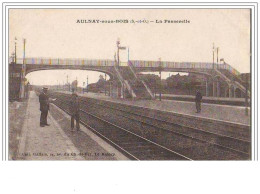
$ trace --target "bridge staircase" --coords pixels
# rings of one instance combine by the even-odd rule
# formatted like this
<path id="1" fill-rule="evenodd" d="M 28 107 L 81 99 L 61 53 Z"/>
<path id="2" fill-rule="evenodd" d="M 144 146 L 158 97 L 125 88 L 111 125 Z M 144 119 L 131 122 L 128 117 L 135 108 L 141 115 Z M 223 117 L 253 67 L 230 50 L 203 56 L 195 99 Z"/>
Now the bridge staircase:
<path id="1" fill-rule="evenodd" d="M 239 83 L 245 87 L 246 85 L 244 81 L 237 75 L 236 74 L 229 71 L 230 70 L 223 69 L 219 69 L 219 71 L 225 75 L 227 77 L 231 78 L 231 80 L 232 80 Z"/>
<path id="2" fill-rule="evenodd" d="M 244 84 L 242 80 L 236 75 L 233 73 L 225 69 L 219 69 L 221 70 L 215 69 L 214 69 L 217 75 L 218 75 L 224 80 L 228 83 L 233 83 L 235 87 L 239 88 L 244 94 L 246 93 L 246 89 Z M 250 95 L 250 91 L 248 91 L 249 96 Z"/>
<path id="3" fill-rule="evenodd" d="M 140 91 L 138 91 L 141 95 L 141 97 L 149 99 L 153 99 L 155 98 L 151 90 L 145 82 L 145 81 L 139 78 L 136 73 L 135 68 L 132 63 L 131 61 L 128 62 L 128 66 L 131 72 L 134 77 L 135 81 L 135 87 L 136 85 L 135 89 Z"/>
<path id="4" fill-rule="evenodd" d="M 128 62 L 128 66 L 120 66 L 119 69 L 120 73 L 125 81 L 130 85 L 133 90 L 133 91 L 136 95 L 136 98 L 139 99 L 151 99 L 153 98 L 152 93 L 149 93 L 149 91 L 151 92 L 147 86 L 144 82 L 143 80 L 139 79 L 133 69 L 134 68 L 130 66 Z"/>
<path id="5" fill-rule="evenodd" d="M 127 91 L 127 94 L 126 92 L 125 97 L 128 97 L 129 96 L 133 98 L 136 98 L 136 95 L 134 91 L 128 81 L 129 80 L 124 79 L 120 71 L 119 67 L 115 66 L 114 65 L 114 69 L 116 73 L 117 77 L 121 84 L 121 85 L 126 87 Z"/>
<path id="6" fill-rule="evenodd" d="M 140 83 L 138 82 L 128 66 L 120 66 L 119 68 L 119 72 L 123 79 L 125 83 L 129 84 L 129 85 L 133 91 L 133 94 L 134 92 L 136 98 L 139 99 L 143 98 L 144 97 L 143 90 L 139 88 Z"/>

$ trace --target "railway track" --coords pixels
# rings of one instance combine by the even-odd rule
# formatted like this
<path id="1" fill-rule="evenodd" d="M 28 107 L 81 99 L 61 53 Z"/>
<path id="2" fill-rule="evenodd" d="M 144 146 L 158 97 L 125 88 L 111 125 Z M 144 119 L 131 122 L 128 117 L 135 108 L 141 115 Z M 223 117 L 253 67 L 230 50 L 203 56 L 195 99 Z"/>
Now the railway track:
<path id="1" fill-rule="evenodd" d="M 128 113 L 135 114 L 139 116 L 143 116 L 147 118 L 152 119 L 155 121 L 162 121 L 178 127 L 185 127 L 196 130 L 201 131 L 203 130 L 209 133 L 214 133 L 220 136 L 224 136 L 232 138 L 239 139 L 250 142 L 251 137 L 250 130 L 250 126 L 220 121 L 185 115 L 162 111 L 154 109 L 150 109 L 146 107 L 135 106 L 122 103 L 118 103 L 109 101 L 101 100 L 90 98 L 81 98 L 84 99 L 88 99 L 89 103 L 94 104 L 98 104 L 107 106 L 113 109 L 122 110 Z"/>
<path id="2" fill-rule="evenodd" d="M 103 109 L 112 110 L 110 109 L 117 111 L 127 114 L 129 116 L 123 116 L 125 117 L 132 120 L 137 120 L 142 123 L 152 126 L 156 126 L 158 128 L 162 130 L 166 130 L 185 136 L 197 139 L 205 142 L 209 142 L 218 146 L 239 152 L 245 153 L 248 154 L 250 153 L 250 146 L 251 144 L 249 140 L 237 138 L 231 136 L 219 134 L 213 132 L 195 128 L 183 126 L 169 121 L 148 116 L 141 114 L 135 111 L 131 111 L 123 109 L 108 105 L 93 103 L 92 103 L 88 105 L 95 108 L 101 107 Z M 87 100 L 82 99 L 83 103 L 87 103 Z"/>
<path id="3" fill-rule="evenodd" d="M 130 131 L 114 124 L 88 112 L 80 109 L 81 113 L 80 114 L 81 119 L 81 123 L 98 135 L 114 146 L 122 152 L 131 159 L 136 160 L 193 160 L 179 153 L 173 151 L 167 148 L 149 140 L 138 135 L 133 133 Z M 69 114 L 69 104 L 59 99 L 54 104 Z"/>
<path id="4" fill-rule="evenodd" d="M 82 122 L 95 129 L 102 136 L 120 149 L 127 153 L 132 158 L 151 160 L 150 159 L 165 159 L 173 160 L 177 159 L 200 160 L 246 160 L 250 159 L 250 142 L 246 140 L 236 138 L 229 136 L 225 136 L 202 130 L 196 130 L 192 128 L 178 125 L 164 120 L 149 117 L 133 111 L 126 110 L 113 106 L 97 103 L 90 102 L 91 100 L 84 98 L 80 98 L 81 102 L 81 114 Z M 68 101 L 69 95 L 59 94 L 54 95 L 60 100 L 55 104 L 63 109 L 67 106 L 65 102 Z M 132 141 L 131 137 L 128 141 L 128 136 L 134 136 L 143 139 Z M 157 146 L 168 151 L 158 151 L 156 147 Z M 143 146 L 143 141 L 147 141 L 150 143 Z M 166 155 L 171 153 L 176 155 L 173 157 Z M 153 146 L 150 150 L 149 145 Z M 163 154 L 156 155 L 161 152 Z M 109 129 L 114 128 L 115 130 Z"/>

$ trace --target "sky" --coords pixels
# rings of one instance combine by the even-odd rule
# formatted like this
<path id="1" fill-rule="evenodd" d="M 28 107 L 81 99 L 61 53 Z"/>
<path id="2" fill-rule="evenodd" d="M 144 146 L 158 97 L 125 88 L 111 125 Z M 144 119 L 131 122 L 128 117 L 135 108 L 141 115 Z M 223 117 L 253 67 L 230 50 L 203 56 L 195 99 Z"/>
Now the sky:
<path id="1" fill-rule="evenodd" d="M 95 83 L 99 80 L 99 76 L 102 75 L 105 79 L 105 74 L 91 71 L 75 70 L 46 70 L 44 71 L 38 71 L 30 73 L 26 76 L 26 77 L 32 85 L 63 85 L 67 83 L 67 75 L 68 77 L 68 82 L 71 83 L 75 80 L 78 80 L 78 86 L 82 87 L 86 87 L 87 83 L 87 78 L 88 80 L 88 84 Z M 107 80 L 109 80 L 109 75 L 107 75 Z"/>
<path id="2" fill-rule="evenodd" d="M 68 82 L 71 83 L 75 80 L 78 80 L 78 86 L 82 87 L 86 87 L 87 83 L 87 77 L 88 79 L 88 84 L 95 83 L 99 80 L 99 76 L 102 75 L 104 79 L 105 77 L 105 73 L 100 73 L 91 71 L 83 70 L 47 70 L 43 71 L 38 71 L 30 73 L 25 77 L 30 81 L 30 84 L 39 85 L 63 85 L 67 83 L 67 75 L 68 77 Z M 172 75 L 176 75 L 178 73 L 172 72 L 162 72 L 162 78 L 164 79 Z M 159 72 L 154 72 L 156 73 L 151 73 L 159 76 Z M 149 72 L 145 72 L 142 74 L 152 74 Z M 188 75 L 185 73 L 180 73 L 180 75 Z M 106 80 L 109 80 L 109 75 L 107 75 Z"/>
<path id="3" fill-rule="evenodd" d="M 226 62 L 242 73 L 250 72 L 250 13 L 248 9 L 131 9 L 69 9 L 65 10 L 39 9 L 12 9 L 9 13 L 9 52 L 14 52 L 14 40 L 17 36 L 17 56 L 22 58 L 23 54 L 22 38 L 26 38 L 26 57 L 78 58 L 95 59 L 113 59 L 116 48 L 116 40 L 120 39 L 121 45 L 129 48 L 129 58 L 133 60 L 153 60 L 157 61 L 160 57 L 162 61 L 189 62 L 212 62 L 213 58 L 212 53 L 213 41 L 216 48 L 219 47 L 219 58 L 224 58 Z M 62 82 L 66 80 L 66 73 L 60 74 L 55 71 L 42 71 L 33 73 L 27 76 L 35 83 L 41 83 L 45 79 L 38 79 L 40 74 L 43 78 L 48 77 L 48 82 L 56 84 L 58 79 Z M 142 20 L 155 21 L 148 23 L 126 23 L 116 24 L 86 23 L 77 23 L 78 20 L 122 20 L 132 21 Z M 86 72 L 78 77 L 86 77 L 87 73 L 90 77 L 99 77 L 100 73 L 96 72 L 89 72 L 83 71 Z M 186 20 L 191 23 L 164 23 L 164 20 Z M 128 55 L 127 51 L 121 51 L 120 56 L 122 61 L 127 61 Z M 166 72 L 162 77 L 169 76 Z M 161 22 L 156 24 L 156 20 Z M 71 77 L 75 77 L 73 72 Z"/>

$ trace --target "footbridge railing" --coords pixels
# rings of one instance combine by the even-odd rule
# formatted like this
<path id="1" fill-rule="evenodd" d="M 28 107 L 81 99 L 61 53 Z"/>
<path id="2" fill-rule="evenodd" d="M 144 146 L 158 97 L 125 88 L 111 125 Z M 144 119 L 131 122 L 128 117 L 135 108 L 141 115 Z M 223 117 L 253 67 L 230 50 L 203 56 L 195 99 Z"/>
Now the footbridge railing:
<path id="1" fill-rule="evenodd" d="M 17 58 L 16 61 L 17 64 L 21 64 L 25 63 L 26 64 L 47 65 L 76 65 L 97 66 L 113 66 L 117 64 L 114 60 L 104 59 L 106 60 L 92 59 L 84 59 L 80 58 L 76 59 L 70 58 L 24 58 L 26 59 L 21 58 Z M 183 69 L 187 68 L 194 69 L 209 69 L 207 70 L 213 69 L 213 63 L 199 62 L 179 62 L 159 61 L 149 61 L 131 60 L 131 64 L 132 63 L 134 67 L 153 67 L 157 68 L 161 66 L 163 68 L 178 68 Z M 217 69 L 223 69 L 227 70 L 234 75 L 239 76 L 240 74 L 237 70 L 228 64 L 226 63 L 222 63 L 224 64 L 214 64 L 214 68 Z M 9 60 L 10 63 L 14 61 L 14 58 L 10 57 Z M 119 64 L 122 66 L 127 66 L 127 62 Z"/>
<path id="2" fill-rule="evenodd" d="M 227 63 L 219 64 L 214 64 L 214 66 L 213 67 L 213 63 L 199 62 L 178 62 L 160 61 L 147 61 L 131 60 L 132 63 L 134 67 L 155 67 L 159 68 L 160 67 L 164 68 L 189 69 L 209 69 L 207 70 L 214 69 L 223 69 L 227 70 L 234 75 L 239 76 L 240 74 L 237 70 L 228 64 Z"/>
<path id="3" fill-rule="evenodd" d="M 25 61 L 25 64 L 45 65 L 77 65 L 96 66 L 113 66 L 115 65 L 115 61 L 111 60 L 105 60 L 87 59 L 74 59 L 66 58 L 62 59 L 58 58 L 24 58 L 26 59 L 21 58 L 17 58 L 16 63 L 19 64 L 23 64 Z M 8 60 L 11 62 L 14 60 L 11 58 Z"/>

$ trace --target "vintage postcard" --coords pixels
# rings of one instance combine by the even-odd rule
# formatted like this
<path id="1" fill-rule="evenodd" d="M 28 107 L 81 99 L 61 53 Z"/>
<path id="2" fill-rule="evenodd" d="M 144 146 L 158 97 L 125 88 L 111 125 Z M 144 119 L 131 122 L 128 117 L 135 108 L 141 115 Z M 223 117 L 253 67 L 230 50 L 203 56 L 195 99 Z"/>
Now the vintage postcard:
<path id="1" fill-rule="evenodd" d="M 258 67 L 258 3 L 233 2 L 175 3 L 171 2 L 157 3 L 114 3 L 74 3 L 70 2 L 54 3 L 26 2 L 28 3 L 2 3 L 2 77 L 0 86 L 2 90 L 2 115 L 0 179 L 2 193 L 167 193 L 172 191 L 178 193 L 255 193 L 260 188 L 256 182 L 260 170 L 258 159 Z"/>
<path id="2" fill-rule="evenodd" d="M 178 9 L 178 7 L 149 8 L 104 8 L 79 7 L 73 8 L 42 8 L 37 6 L 33 8 L 12 8 L 8 9 L 8 98 L 8 160 L 179 160 L 251 160 L 255 157 L 252 150 L 252 129 L 251 125 L 252 91 L 251 83 L 252 77 L 252 8 L 209 8 L 197 9 L 193 7 Z"/>

